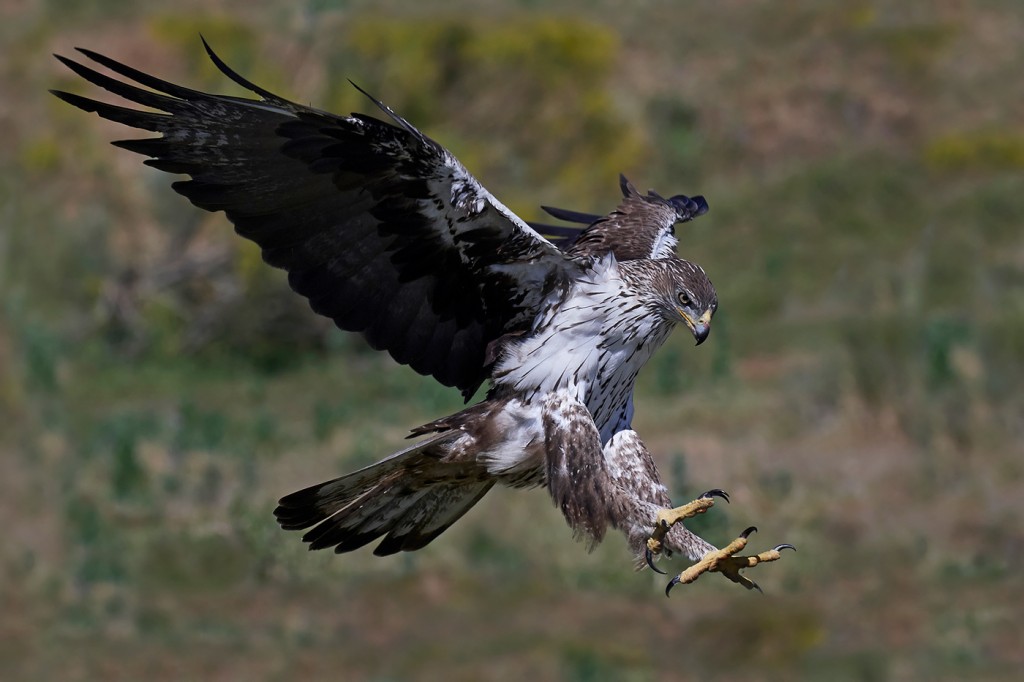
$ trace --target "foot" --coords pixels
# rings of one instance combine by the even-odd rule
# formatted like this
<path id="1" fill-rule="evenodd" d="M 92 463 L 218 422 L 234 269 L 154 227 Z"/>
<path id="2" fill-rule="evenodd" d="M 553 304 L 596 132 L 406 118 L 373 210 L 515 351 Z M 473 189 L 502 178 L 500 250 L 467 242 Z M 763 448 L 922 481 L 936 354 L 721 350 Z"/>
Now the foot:
<path id="1" fill-rule="evenodd" d="M 755 555 L 743 556 L 734 556 L 745 548 L 749 535 L 757 530 L 755 527 L 749 527 L 739 537 L 723 549 L 710 552 L 697 562 L 672 579 L 668 584 L 665 591 L 667 596 L 676 584 L 688 584 L 693 582 L 706 572 L 718 572 L 730 580 L 748 589 L 761 590 L 757 583 L 740 574 L 740 569 L 751 568 L 759 564 L 778 560 L 781 556 L 781 549 L 790 549 L 795 551 L 795 547 L 789 544 L 781 544 L 770 550 Z"/>
<path id="2" fill-rule="evenodd" d="M 660 555 L 663 550 L 663 539 L 671 527 L 683 520 L 704 513 L 714 505 L 714 497 L 719 497 L 729 502 L 729 495 L 720 489 L 712 489 L 705 492 L 695 500 L 685 505 L 672 509 L 662 509 L 658 512 L 654 530 L 647 542 L 647 547 L 645 551 L 645 559 L 649 567 L 654 571 L 663 575 L 666 573 L 656 567 L 653 562 L 654 555 Z"/>

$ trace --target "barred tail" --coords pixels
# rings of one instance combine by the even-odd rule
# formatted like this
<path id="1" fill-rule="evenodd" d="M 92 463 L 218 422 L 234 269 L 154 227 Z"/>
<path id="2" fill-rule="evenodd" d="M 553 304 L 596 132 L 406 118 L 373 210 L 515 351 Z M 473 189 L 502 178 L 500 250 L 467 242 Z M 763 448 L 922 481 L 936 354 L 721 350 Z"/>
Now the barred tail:
<path id="1" fill-rule="evenodd" d="M 373 553 L 379 556 L 420 549 L 433 540 L 469 510 L 495 484 L 483 469 L 476 464 L 440 462 L 450 440 L 450 433 L 440 433 L 359 471 L 293 493 L 281 499 L 275 513 L 278 522 L 285 530 L 300 530 L 312 527 L 302 538 L 311 550 L 334 547 L 336 553 L 353 551 L 385 535 Z"/>

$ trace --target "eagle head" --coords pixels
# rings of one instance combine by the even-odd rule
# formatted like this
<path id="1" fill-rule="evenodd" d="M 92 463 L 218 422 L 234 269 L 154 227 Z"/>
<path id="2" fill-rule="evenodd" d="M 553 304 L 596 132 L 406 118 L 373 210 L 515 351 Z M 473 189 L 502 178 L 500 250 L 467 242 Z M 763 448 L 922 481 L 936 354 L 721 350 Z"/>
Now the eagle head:
<path id="1" fill-rule="evenodd" d="M 667 322 L 685 324 L 691 331 L 698 346 L 706 340 L 710 332 L 711 320 L 718 306 L 717 294 L 713 285 L 703 269 L 694 263 L 677 258 L 647 261 L 652 267 L 651 289 L 654 296 L 654 304 L 657 311 Z"/>

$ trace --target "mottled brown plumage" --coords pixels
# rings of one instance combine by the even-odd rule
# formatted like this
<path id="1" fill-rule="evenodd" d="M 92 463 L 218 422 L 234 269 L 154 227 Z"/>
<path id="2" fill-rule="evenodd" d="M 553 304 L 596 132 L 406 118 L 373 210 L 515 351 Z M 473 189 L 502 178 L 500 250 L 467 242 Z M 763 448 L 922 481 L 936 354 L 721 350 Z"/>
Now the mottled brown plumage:
<path id="1" fill-rule="evenodd" d="M 686 222 L 704 214 L 707 210 L 707 204 L 702 197 L 690 198 L 680 195 L 667 200 L 652 192 L 642 196 L 624 176 L 619 176 L 623 199 L 617 208 L 607 216 L 596 218 L 575 238 L 567 249 L 568 253 L 592 255 L 612 251 L 619 260 L 654 259 L 674 256 L 676 244 L 674 226 L 679 223 Z"/>

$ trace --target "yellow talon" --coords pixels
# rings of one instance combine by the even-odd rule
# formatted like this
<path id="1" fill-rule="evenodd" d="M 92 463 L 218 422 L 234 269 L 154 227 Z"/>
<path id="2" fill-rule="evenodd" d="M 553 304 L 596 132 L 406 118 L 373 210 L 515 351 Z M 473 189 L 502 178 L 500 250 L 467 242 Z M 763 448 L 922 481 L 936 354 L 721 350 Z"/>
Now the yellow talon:
<path id="1" fill-rule="evenodd" d="M 685 519 L 704 513 L 714 505 L 714 497 L 720 497 L 728 502 L 729 498 L 727 493 L 719 489 L 712 489 L 704 493 L 695 500 L 679 507 L 671 509 L 659 509 L 655 523 L 655 527 L 647 543 L 645 558 L 648 565 L 654 572 L 665 574 L 655 566 L 653 562 L 653 556 L 662 552 L 663 548 L 662 542 L 669 529 L 674 525 Z"/>
<path id="2" fill-rule="evenodd" d="M 730 580 L 749 589 L 760 589 L 757 583 L 740 574 L 740 570 L 780 559 L 782 549 L 796 549 L 792 545 L 786 544 L 779 545 L 772 549 L 751 556 L 733 556 L 746 547 L 749 535 L 756 531 L 756 527 L 750 527 L 723 549 L 710 552 L 699 561 L 686 569 L 670 581 L 665 590 L 667 597 L 675 584 L 690 584 L 706 572 L 718 572 Z"/>

